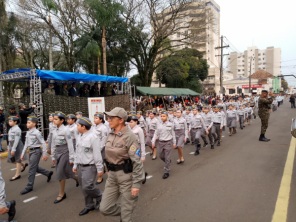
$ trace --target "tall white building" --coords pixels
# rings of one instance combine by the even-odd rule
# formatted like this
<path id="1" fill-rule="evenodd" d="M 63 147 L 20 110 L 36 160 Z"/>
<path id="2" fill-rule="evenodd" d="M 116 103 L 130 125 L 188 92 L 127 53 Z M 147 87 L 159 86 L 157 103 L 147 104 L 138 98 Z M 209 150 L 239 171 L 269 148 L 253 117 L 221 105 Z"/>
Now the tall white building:
<path id="1" fill-rule="evenodd" d="M 204 86 L 205 90 L 209 92 L 214 93 L 217 88 L 219 92 L 219 89 L 219 68 L 220 64 L 219 57 L 215 56 L 219 53 L 215 48 L 220 46 L 220 6 L 213 0 L 193 0 L 190 4 L 183 9 L 182 14 L 182 19 L 177 19 L 176 24 L 180 27 L 176 33 L 174 33 L 169 37 L 173 46 L 175 46 L 175 50 L 179 50 L 185 48 L 193 48 L 199 51 L 204 53 L 204 57 L 207 61 L 210 67 L 209 72 L 208 78 L 204 82 Z"/>
<path id="2" fill-rule="evenodd" d="M 265 49 L 261 50 L 254 46 L 255 47 L 250 47 L 242 53 L 234 52 L 230 53 L 228 58 L 227 73 L 232 74 L 234 79 L 241 77 L 247 77 L 251 74 L 255 73 L 258 70 L 264 70 L 270 73 L 275 76 L 280 75 L 281 71 L 281 49 L 279 48 L 269 47 Z"/>

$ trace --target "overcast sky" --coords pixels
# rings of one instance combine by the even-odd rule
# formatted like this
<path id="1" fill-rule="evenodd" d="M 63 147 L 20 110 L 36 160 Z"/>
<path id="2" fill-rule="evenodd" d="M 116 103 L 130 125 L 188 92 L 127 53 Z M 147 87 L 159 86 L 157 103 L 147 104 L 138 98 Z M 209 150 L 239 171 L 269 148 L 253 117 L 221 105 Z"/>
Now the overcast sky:
<path id="1" fill-rule="evenodd" d="M 273 1 L 269 0 L 214 0 L 220 5 L 221 27 L 221 34 L 227 37 L 231 44 L 230 51 L 237 51 L 242 52 L 250 46 L 257 46 L 260 50 L 270 46 L 281 48 L 282 54 L 282 74 L 292 74 L 296 75 L 296 1 L 290 0 Z M 296 85 L 296 78 L 291 77 L 286 79 L 292 85 Z"/>

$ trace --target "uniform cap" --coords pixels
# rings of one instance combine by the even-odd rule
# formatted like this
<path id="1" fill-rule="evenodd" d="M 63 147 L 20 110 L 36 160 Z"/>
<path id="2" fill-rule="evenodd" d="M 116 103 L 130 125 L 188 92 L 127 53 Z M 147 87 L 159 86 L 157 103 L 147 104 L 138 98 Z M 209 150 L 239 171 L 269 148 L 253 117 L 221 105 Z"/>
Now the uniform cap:
<path id="1" fill-rule="evenodd" d="M 191 107 L 187 107 L 186 110 L 191 111 Z"/>
<path id="2" fill-rule="evenodd" d="M 136 115 L 136 111 L 130 111 L 130 115 Z"/>
<path id="3" fill-rule="evenodd" d="M 104 113 L 98 112 L 94 114 L 94 117 L 98 117 L 102 119 L 104 119 Z"/>
<path id="4" fill-rule="evenodd" d="M 82 117 L 78 119 L 77 123 L 85 126 L 90 127 L 92 126 L 91 120 L 89 118 L 85 117 Z"/>
<path id="5" fill-rule="evenodd" d="M 17 121 L 19 120 L 19 117 L 15 116 L 10 116 L 9 115 L 8 120 Z"/>
<path id="6" fill-rule="evenodd" d="M 135 115 L 131 115 L 130 118 L 130 120 L 134 120 L 138 121 L 138 117 Z"/>
<path id="7" fill-rule="evenodd" d="M 65 119 L 66 117 L 66 116 L 63 112 L 59 111 L 56 111 L 54 114 L 54 116 L 57 116 Z"/>
<path id="8" fill-rule="evenodd" d="M 29 121 L 33 122 L 38 123 L 38 118 L 35 116 L 28 116 L 27 119 L 27 121 Z"/>
<path id="9" fill-rule="evenodd" d="M 161 114 L 168 115 L 168 112 L 166 111 L 162 111 Z"/>
<path id="10" fill-rule="evenodd" d="M 68 114 L 67 117 L 69 119 L 77 119 L 76 115 L 72 114 Z"/>
<path id="11" fill-rule="evenodd" d="M 126 121 L 128 117 L 127 113 L 123 108 L 119 107 L 116 107 L 109 112 L 104 112 L 107 116 L 111 116 L 118 117 Z"/>
<path id="12" fill-rule="evenodd" d="M 82 113 L 83 112 L 79 111 L 74 114 L 76 115 L 82 115 Z"/>
<path id="13" fill-rule="evenodd" d="M 142 115 L 142 111 L 137 111 L 137 115 L 138 114 Z"/>
<path id="14" fill-rule="evenodd" d="M 54 115 L 54 113 L 49 113 L 49 118 L 50 116 L 53 117 Z"/>

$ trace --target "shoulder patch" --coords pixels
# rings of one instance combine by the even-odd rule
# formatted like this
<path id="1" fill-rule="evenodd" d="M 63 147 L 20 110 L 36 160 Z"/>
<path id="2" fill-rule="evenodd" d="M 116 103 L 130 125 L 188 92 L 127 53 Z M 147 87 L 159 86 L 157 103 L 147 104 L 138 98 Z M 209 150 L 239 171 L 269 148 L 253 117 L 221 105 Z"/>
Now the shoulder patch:
<path id="1" fill-rule="evenodd" d="M 130 150 L 132 152 L 136 152 L 137 148 L 134 144 L 130 147 L 129 151 Z"/>

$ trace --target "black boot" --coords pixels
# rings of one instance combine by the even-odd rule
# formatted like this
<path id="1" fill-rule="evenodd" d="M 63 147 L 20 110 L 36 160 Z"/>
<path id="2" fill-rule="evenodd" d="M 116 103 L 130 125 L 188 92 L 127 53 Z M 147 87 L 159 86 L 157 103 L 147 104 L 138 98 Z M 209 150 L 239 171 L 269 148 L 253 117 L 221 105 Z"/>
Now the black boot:
<path id="1" fill-rule="evenodd" d="M 264 134 L 261 134 L 259 138 L 259 141 L 266 142 L 270 141 L 266 138 L 265 138 Z"/>
<path id="2" fill-rule="evenodd" d="M 196 143 L 196 150 L 194 154 L 195 155 L 199 155 L 201 153 L 199 151 L 201 146 L 199 142 L 197 145 Z"/>
<path id="3" fill-rule="evenodd" d="M 266 138 L 264 133 L 263 136 L 264 138 L 267 142 L 271 140 L 267 138 Z"/>
<path id="4" fill-rule="evenodd" d="M 204 147 L 206 147 L 208 144 L 206 141 L 203 146 Z"/>

